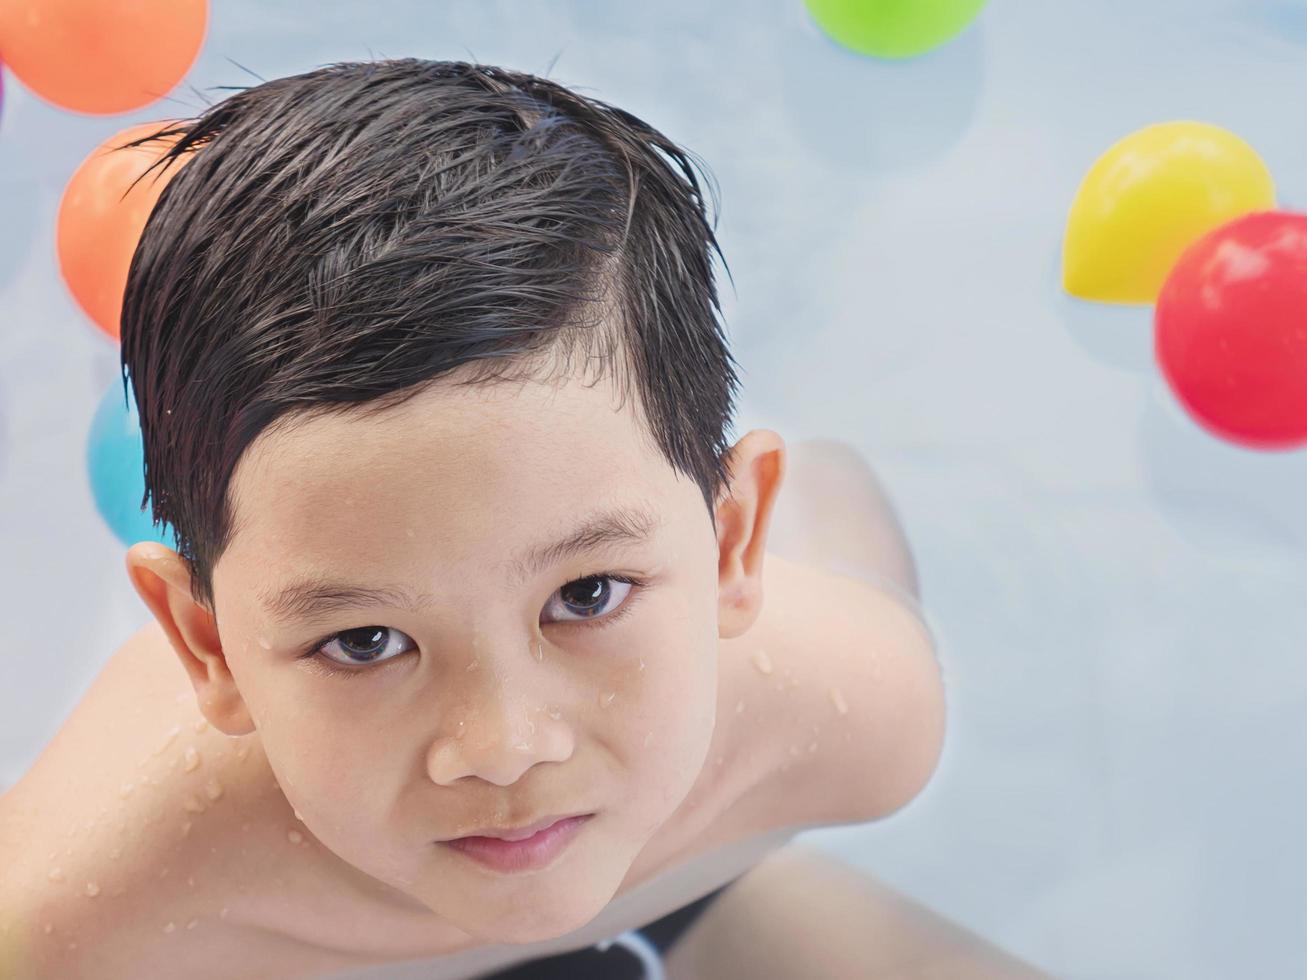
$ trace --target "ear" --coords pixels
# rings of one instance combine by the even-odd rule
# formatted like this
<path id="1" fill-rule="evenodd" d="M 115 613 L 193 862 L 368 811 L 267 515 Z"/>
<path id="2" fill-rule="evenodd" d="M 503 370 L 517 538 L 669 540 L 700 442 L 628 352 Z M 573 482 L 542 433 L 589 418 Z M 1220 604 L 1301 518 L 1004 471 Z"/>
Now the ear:
<path id="1" fill-rule="evenodd" d="M 732 477 L 731 483 L 723 492 L 715 510 L 719 553 L 719 638 L 728 639 L 741 635 L 749 629 L 762 610 L 763 596 L 762 588 L 763 566 L 770 520 L 785 471 L 787 450 L 781 437 L 772 430 L 756 429 L 743 436 L 727 454 Z"/>
<path id="2" fill-rule="evenodd" d="M 237 688 L 222 648 L 214 615 L 192 597 L 188 565 L 178 553 L 157 542 L 142 541 L 130 546 L 125 559 L 127 573 L 135 589 L 162 628 L 193 684 L 201 711 L 210 724 L 227 735 L 237 736 L 252 733 L 256 726 Z"/>

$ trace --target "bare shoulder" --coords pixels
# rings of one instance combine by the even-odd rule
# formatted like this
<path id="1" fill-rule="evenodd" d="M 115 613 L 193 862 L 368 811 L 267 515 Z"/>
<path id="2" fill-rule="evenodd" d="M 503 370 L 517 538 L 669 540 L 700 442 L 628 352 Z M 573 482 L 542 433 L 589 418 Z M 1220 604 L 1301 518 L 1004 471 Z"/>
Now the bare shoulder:
<path id="1" fill-rule="evenodd" d="M 261 752 L 245 751 L 203 723 L 187 676 L 154 622 L 129 637 L 111 656 L 34 764 L 0 800 L 0 905 L 8 930 L 0 938 L 0 962 L 21 964 L 24 978 L 130 976 L 153 956 L 185 949 L 188 956 L 211 946 L 217 958 L 195 962 L 225 962 L 221 954 L 239 928 L 226 920 L 222 899 L 228 885 L 211 872 L 215 852 L 229 852 L 243 820 L 257 820 L 253 797 L 272 782 Z M 205 822 L 205 813 L 223 808 L 227 820 Z"/>
<path id="2" fill-rule="evenodd" d="M 876 820 L 900 809 L 920 792 L 935 770 L 943 745 L 945 712 L 942 681 L 930 633 L 916 611 L 903 600 L 867 580 L 826 571 L 767 554 L 764 577 L 764 626 L 740 638 L 740 647 L 722 652 L 740 660 L 736 705 L 722 705 L 739 716 L 742 737 L 752 737 L 774 757 L 771 777 L 756 784 L 736 806 L 759 827 L 789 824 L 805 827 Z"/>

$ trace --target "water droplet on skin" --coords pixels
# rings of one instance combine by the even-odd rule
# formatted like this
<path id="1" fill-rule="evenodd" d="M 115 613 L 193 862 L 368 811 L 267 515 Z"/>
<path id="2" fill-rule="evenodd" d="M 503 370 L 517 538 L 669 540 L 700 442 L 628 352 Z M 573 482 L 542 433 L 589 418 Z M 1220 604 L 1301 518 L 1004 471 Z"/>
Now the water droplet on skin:
<path id="1" fill-rule="evenodd" d="M 193 888 L 194 886 L 194 880 L 193 876 L 188 876 L 187 883 L 188 887 Z"/>
<path id="2" fill-rule="evenodd" d="M 85 892 L 88 897 L 97 897 L 100 893 L 100 889 L 97 883 L 93 882 L 88 882 L 85 888 Z"/>
<path id="3" fill-rule="evenodd" d="M 474 670 L 478 667 L 479 661 L 474 658 L 467 666 L 465 670 L 469 672 Z"/>
<path id="4" fill-rule="evenodd" d="M 295 819 L 303 822 L 303 819 L 301 815 L 298 810 L 293 808 L 293 814 Z"/>
<path id="5" fill-rule="evenodd" d="M 65 877 L 60 868 L 56 867 L 49 870 L 48 877 L 50 881 L 61 882 L 65 880 Z"/>
<path id="6" fill-rule="evenodd" d="M 848 707 L 840 690 L 833 687 L 829 689 L 829 694 L 832 701 L 839 714 L 844 715 L 848 713 Z"/>
<path id="7" fill-rule="evenodd" d="M 68 950 L 75 950 L 77 947 L 77 943 L 70 941 L 67 945 Z"/>
<path id="8" fill-rule="evenodd" d="M 223 907 L 219 914 L 220 919 L 226 919 L 230 910 L 226 907 Z"/>
<path id="9" fill-rule="evenodd" d="M 814 742 L 810 743 L 808 751 L 811 753 L 817 752 L 818 744 L 815 740 Z"/>
<path id="10" fill-rule="evenodd" d="M 257 641 L 262 648 L 266 650 L 272 650 L 272 643 L 265 637 L 260 636 Z"/>
<path id="11" fill-rule="evenodd" d="M 121 886 L 113 892 L 110 896 L 112 898 L 119 897 L 125 893 L 125 888 Z"/>
<path id="12" fill-rule="evenodd" d="M 163 929 L 163 933 L 170 933 L 176 930 L 175 923 L 169 922 Z"/>
<path id="13" fill-rule="evenodd" d="M 535 657 L 539 663 L 543 661 L 543 655 L 542 642 L 538 640 Z"/>
<path id="14" fill-rule="evenodd" d="M 641 657 L 639 660 L 639 671 L 644 671 L 646 665 L 644 660 Z"/>
<path id="15" fill-rule="evenodd" d="M 558 709 L 554 708 L 548 712 L 551 719 L 556 720 L 561 719 L 561 713 Z"/>
<path id="16" fill-rule="evenodd" d="M 526 742 L 520 742 L 516 743 L 514 747 L 519 751 L 529 751 L 530 747 Z"/>
<path id="17" fill-rule="evenodd" d="M 164 740 L 152 754 L 158 756 L 162 751 L 168 747 L 180 732 L 180 727 L 174 726 L 166 736 Z"/>
<path id="18" fill-rule="evenodd" d="M 191 829 L 193 825 L 191 821 L 185 821 L 182 826 L 181 836 L 184 837 L 188 836 Z"/>
<path id="19" fill-rule="evenodd" d="M 198 923 L 198 919 L 192 919 L 187 925 L 186 927 L 188 930 L 194 928 Z"/>
<path id="20" fill-rule="evenodd" d="M 161 869 L 158 877 L 161 879 L 167 876 L 170 870 L 166 867 Z"/>
<path id="21" fill-rule="evenodd" d="M 716 760 L 716 765 L 719 766 L 723 765 L 724 760 L 724 756 L 718 756 Z"/>
<path id="22" fill-rule="evenodd" d="M 205 808 L 201 802 L 192 794 L 189 794 L 183 803 L 183 809 L 187 812 L 198 814 L 204 812 Z"/>
<path id="23" fill-rule="evenodd" d="M 616 692 L 609 692 L 601 697 L 600 702 L 602 708 L 606 708 L 610 706 L 615 696 Z"/>
<path id="24" fill-rule="evenodd" d="M 738 701 L 735 709 L 737 714 L 741 714 L 745 709 L 745 704 L 742 699 Z"/>
<path id="25" fill-rule="evenodd" d="M 198 751 L 193 747 L 188 747 L 185 752 L 184 757 L 185 761 L 184 766 L 185 771 L 192 771 L 200 765 L 200 759 Z"/>
<path id="26" fill-rule="evenodd" d="M 296 830 L 290 830 L 287 835 L 288 840 L 292 843 L 297 844 L 301 843 L 303 839 L 303 835 Z"/>
<path id="27" fill-rule="evenodd" d="M 46 923 L 43 927 L 43 932 L 46 934 L 51 934 L 53 927 L 51 923 Z"/>
<path id="28" fill-rule="evenodd" d="M 200 718 L 193 723 L 193 730 L 197 733 L 202 733 L 207 728 L 208 724 L 206 719 Z"/>
<path id="29" fill-rule="evenodd" d="M 249 752 L 249 744 L 244 744 L 236 751 L 236 756 L 238 760 L 243 761 L 247 756 Z"/>
<path id="30" fill-rule="evenodd" d="M 761 673 L 765 675 L 771 674 L 773 670 L 772 662 L 766 652 L 761 649 L 757 649 L 752 657 L 752 661 L 756 669 Z"/>
<path id="31" fill-rule="evenodd" d="M 211 801 L 215 801 L 221 798 L 224 792 L 223 786 L 215 780 L 210 780 L 206 785 L 205 790 L 206 794 Z"/>

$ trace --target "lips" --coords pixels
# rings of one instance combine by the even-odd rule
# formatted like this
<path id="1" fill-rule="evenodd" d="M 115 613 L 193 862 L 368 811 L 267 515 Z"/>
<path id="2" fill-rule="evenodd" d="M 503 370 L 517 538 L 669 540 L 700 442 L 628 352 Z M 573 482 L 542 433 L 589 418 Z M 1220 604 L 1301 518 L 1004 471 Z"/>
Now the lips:
<path id="1" fill-rule="evenodd" d="M 551 825 L 516 842 L 489 836 L 471 836 L 440 842 L 442 846 L 449 848 L 494 871 L 510 873 L 544 869 L 551 865 L 580 832 L 584 824 L 593 818 L 592 814 L 556 819 Z"/>
<path id="2" fill-rule="evenodd" d="M 575 813 L 548 816 L 526 826 L 515 829 L 484 828 L 451 840 L 486 839 L 495 839 L 510 842 L 522 841 L 552 826 L 559 821 L 589 814 Z"/>

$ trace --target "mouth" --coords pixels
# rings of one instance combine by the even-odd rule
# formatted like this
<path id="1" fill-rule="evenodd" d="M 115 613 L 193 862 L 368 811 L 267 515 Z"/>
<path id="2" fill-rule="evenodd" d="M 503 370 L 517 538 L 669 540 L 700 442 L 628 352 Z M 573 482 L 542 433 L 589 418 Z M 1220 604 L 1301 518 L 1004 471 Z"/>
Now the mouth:
<path id="1" fill-rule="evenodd" d="M 582 828 L 595 814 L 590 813 L 563 817 L 551 817 L 534 825 L 514 831 L 501 831 L 505 836 L 474 835 L 438 842 L 443 846 L 456 850 L 483 865 L 497 871 L 512 872 L 541 869 L 552 863 L 575 838 Z"/>

